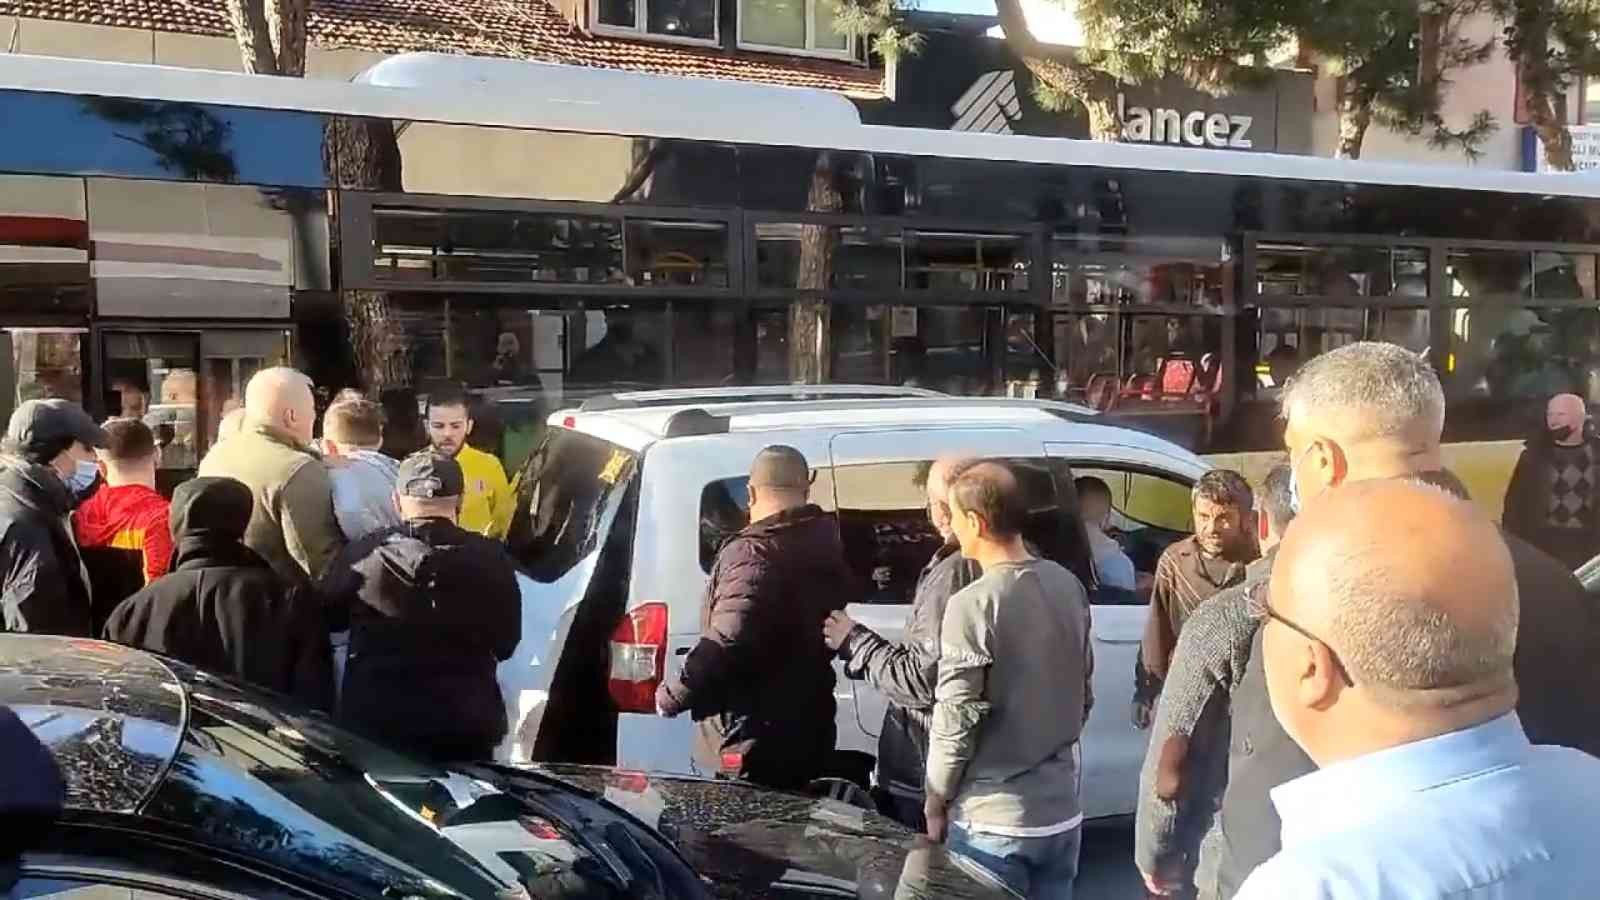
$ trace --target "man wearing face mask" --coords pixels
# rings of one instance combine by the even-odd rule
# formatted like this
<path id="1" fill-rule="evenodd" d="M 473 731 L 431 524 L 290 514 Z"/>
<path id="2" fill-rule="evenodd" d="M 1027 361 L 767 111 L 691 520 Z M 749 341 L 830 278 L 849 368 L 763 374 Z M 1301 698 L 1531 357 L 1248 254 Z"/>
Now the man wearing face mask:
<path id="1" fill-rule="evenodd" d="M 1545 433 L 1527 443 L 1513 472 L 1505 498 L 1503 523 L 1506 530 L 1533 544 L 1574 570 L 1600 552 L 1600 439 L 1587 429 L 1588 415 L 1583 399 L 1575 394 L 1559 394 L 1548 402 Z"/>
<path id="2" fill-rule="evenodd" d="M 1460 483 L 1443 470 L 1440 445 L 1446 406 L 1441 384 L 1427 361 L 1397 345 L 1357 341 L 1311 360 L 1285 387 L 1282 402 L 1295 508 L 1309 508 L 1321 495 L 1342 484 L 1381 479 L 1412 479 L 1462 494 Z M 1521 605 L 1514 660 L 1518 714 L 1529 739 L 1536 743 L 1561 745 L 1600 756 L 1600 665 L 1600 615 L 1568 568 L 1515 535 L 1505 534 Z M 1232 693 L 1227 785 L 1220 811 L 1218 897 L 1233 897 L 1246 876 L 1280 848 L 1280 825 L 1268 791 L 1314 770 L 1311 760 L 1286 734 L 1271 710 L 1262 665 L 1262 629 L 1258 627 L 1241 655 L 1241 670 Z M 1464 592 L 1475 588 L 1463 579 Z"/>
<path id="3" fill-rule="evenodd" d="M 106 436 L 81 407 L 61 399 L 24 401 L 12 415 L 0 449 L 0 573 L 4 573 L 0 593 L 6 631 L 91 637 L 91 591 L 67 518 L 99 477 L 94 448 L 106 446 Z"/>

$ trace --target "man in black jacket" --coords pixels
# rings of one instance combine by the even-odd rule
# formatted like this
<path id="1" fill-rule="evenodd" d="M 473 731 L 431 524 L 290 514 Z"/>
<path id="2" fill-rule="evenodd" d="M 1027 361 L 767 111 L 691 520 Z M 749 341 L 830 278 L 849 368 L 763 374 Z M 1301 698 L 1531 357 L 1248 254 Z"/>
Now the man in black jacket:
<path id="1" fill-rule="evenodd" d="M 825 639 L 844 661 L 847 677 L 866 681 L 888 698 L 878 749 L 878 783 L 888 794 L 895 819 L 920 834 L 925 828 L 923 809 L 928 735 L 937 680 L 941 625 L 949 598 L 979 577 L 979 566 L 964 557 L 951 529 L 948 491 L 953 475 L 968 467 L 972 461 L 956 457 L 940 457 L 928 469 L 925 486 L 929 520 L 944 542 L 920 574 L 901 643 L 894 643 L 857 623 L 842 611 L 831 613 L 824 627 Z"/>
<path id="2" fill-rule="evenodd" d="M 753 463 L 748 483 L 750 524 L 722 546 L 713 566 L 703 612 L 704 633 L 685 659 L 677 678 L 664 681 L 656 694 L 658 711 L 670 717 L 689 711 L 699 727 L 695 757 L 705 771 L 781 789 L 796 789 L 825 774 L 836 736 L 832 653 L 822 639 L 822 626 L 829 613 L 842 608 L 856 591 L 833 517 L 809 502 L 810 470 L 803 454 L 791 447 L 776 444 L 761 450 Z"/>
<path id="3" fill-rule="evenodd" d="M 106 446 L 105 434 L 81 407 L 61 399 L 24 401 L 12 415 L 0 449 L 0 591 L 5 631 L 91 637 L 91 591 L 67 518 L 98 477 L 98 464 L 92 448 Z"/>
<path id="4" fill-rule="evenodd" d="M 107 639 L 175 657 L 206 670 L 235 677 L 294 698 L 311 707 L 329 711 L 332 699 L 332 668 L 328 634 L 317 599 L 304 590 L 284 583 L 267 562 L 243 543 L 254 504 L 249 487 L 231 478 L 199 477 L 180 485 L 174 492 L 169 516 L 175 548 L 170 572 L 130 596 L 114 610 L 104 630 Z"/>
<path id="5" fill-rule="evenodd" d="M 425 449 L 402 460 L 396 476 L 396 501 L 403 523 L 371 533 L 346 547 L 324 574 L 318 589 L 332 619 L 348 613 L 350 639 L 339 714 L 340 720 L 389 744 L 440 762 L 489 759 L 507 731 L 506 709 L 496 678 L 498 664 L 513 655 L 521 635 L 521 599 L 514 568 L 502 545 L 456 525 L 466 484 L 459 463 Z"/>
<path id="6" fill-rule="evenodd" d="M 1600 552 L 1600 438 L 1588 426 L 1588 414 L 1582 397 L 1563 393 L 1551 399 L 1547 407 L 1546 432 L 1528 442 L 1513 471 L 1504 500 L 1503 522 L 1505 529 L 1561 561 L 1567 568 L 1577 569 Z"/>
<path id="7" fill-rule="evenodd" d="M 1318 495 L 1341 484 L 1376 478 L 1413 478 L 1460 491 L 1459 482 L 1443 470 L 1440 442 L 1444 418 L 1444 395 L 1437 376 L 1424 360 L 1395 345 L 1359 341 L 1309 361 L 1284 391 L 1285 437 L 1297 505 L 1313 503 Z M 1569 569 L 1524 541 L 1507 534 L 1521 605 L 1514 668 L 1519 687 L 1518 714 L 1530 739 L 1537 744 L 1556 744 L 1600 755 L 1600 666 L 1600 616 Z M 1232 897 L 1246 876 L 1279 849 L 1279 822 L 1267 792 L 1314 769 L 1313 764 L 1285 733 L 1272 712 L 1263 676 L 1260 629 L 1237 630 L 1230 642 L 1245 642 L 1244 648 L 1213 646 L 1207 652 L 1233 655 L 1228 780 L 1221 807 L 1217 895 Z"/>

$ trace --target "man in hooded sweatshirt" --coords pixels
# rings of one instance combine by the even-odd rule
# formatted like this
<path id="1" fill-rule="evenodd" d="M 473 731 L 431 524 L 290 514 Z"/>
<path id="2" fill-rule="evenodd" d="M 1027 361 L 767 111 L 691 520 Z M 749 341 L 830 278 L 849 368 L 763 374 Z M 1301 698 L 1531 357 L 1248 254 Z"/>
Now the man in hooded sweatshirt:
<path id="1" fill-rule="evenodd" d="M 331 709 L 332 683 L 331 659 L 326 628 L 317 600 L 305 590 L 286 584 L 263 558 L 243 544 L 254 503 L 250 488 L 235 479 L 201 476 L 181 484 L 174 493 L 169 515 L 175 549 L 170 572 L 129 597 L 113 611 L 105 629 L 105 638 L 180 659 L 205 670 L 234 677 L 289 696 L 317 709 Z"/>
<path id="2" fill-rule="evenodd" d="M 459 462 L 427 450 L 409 456 L 397 469 L 395 503 L 403 523 L 371 533 L 349 545 L 331 564 L 318 586 L 326 609 L 349 611 L 349 655 L 344 674 L 339 711 L 340 721 L 385 743 L 435 761 L 487 760 L 507 732 L 506 710 L 496 677 L 497 665 L 514 654 L 522 629 L 520 592 L 512 564 L 500 543 L 459 527 L 465 480 Z"/>
<path id="3" fill-rule="evenodd" d="M 90 584 L 68 522 L 69 514 L 95 482 L 99 471 L 93 448 L 106 446 L 105 434 L 81 407 L 61 399 L 25 401 L 13 412 L 0 448 L 0 604 L 3 608 L 5 631 L 89 637 L 92 629 Z"/>

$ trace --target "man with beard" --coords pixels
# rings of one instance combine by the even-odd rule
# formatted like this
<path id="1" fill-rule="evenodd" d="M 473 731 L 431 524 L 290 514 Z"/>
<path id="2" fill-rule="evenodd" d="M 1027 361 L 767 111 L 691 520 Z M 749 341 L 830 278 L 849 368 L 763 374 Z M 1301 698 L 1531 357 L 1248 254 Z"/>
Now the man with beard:
<path id="1" fill-rule="evenodd" d="M 1548 402 L 1545 433 L 1527 443 L 1509 481 L 1505 499 L 1503 521 L 1505 529 L 1576 569 L 1600 552 L 1600 439 L 1588 430 L 1588 412 L 1581 396 L 1560 393 Z"/>
<path id="2" fill-rule="evenodd" d="M 1195 534 L 1168 547 L 1157 564 L 1148 618 L 1136 664 L 1136 688 L 1133 709 L 1134 724 L 1141 729 L 1148 728 L 1174 649 L 1185 622 L 1202 602 L 1245 579 L 1246 566 L 1260 556 L 1254 536 L 1254 497 L 1248 482 L 1237 472 L 1219 469 L 1204 474 L 1191 491 Z"/>
<path id="3" fill-rule="evenodd" d="M 503 466 L 497 457 L 471 446 L 467 441 L 476 424 L 471 411 L 471 401 L 464 391 L 454 387 L 436 389 L 429 395 L 427 403 L 427 432 L 434 451 L 441 456 L 453 459 L 458 463 L 465 479 L 465 492 L 459 517 L 459 527 L 497 540 L 503 540 L 511 522 L 515 504 Z"/>

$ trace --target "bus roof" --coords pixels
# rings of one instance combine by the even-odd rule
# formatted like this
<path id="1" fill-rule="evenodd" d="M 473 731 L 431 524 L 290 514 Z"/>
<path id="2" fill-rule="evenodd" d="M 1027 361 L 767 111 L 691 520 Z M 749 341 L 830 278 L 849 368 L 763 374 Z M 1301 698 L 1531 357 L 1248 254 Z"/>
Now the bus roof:
<path id="1" fill-rule="evenodd" d="M 0 89 L 190 102 L 426 121 L 673 139 L 717 141 L 894 154 L 1330 182 L 1342 182 L 1600 198 L 1600 179 L 1565 173 L 1538 174 L 1460 166 L 1383 163 L 1285 155 L 898 127 L 862 125 L 848 99 L 825 91 L 637 73 L 504 59 L 413 53 L 385 59 L 358 77 L 358 83 L 318 79 L 292 79 L 144 65 L 0 54 Z"/>

